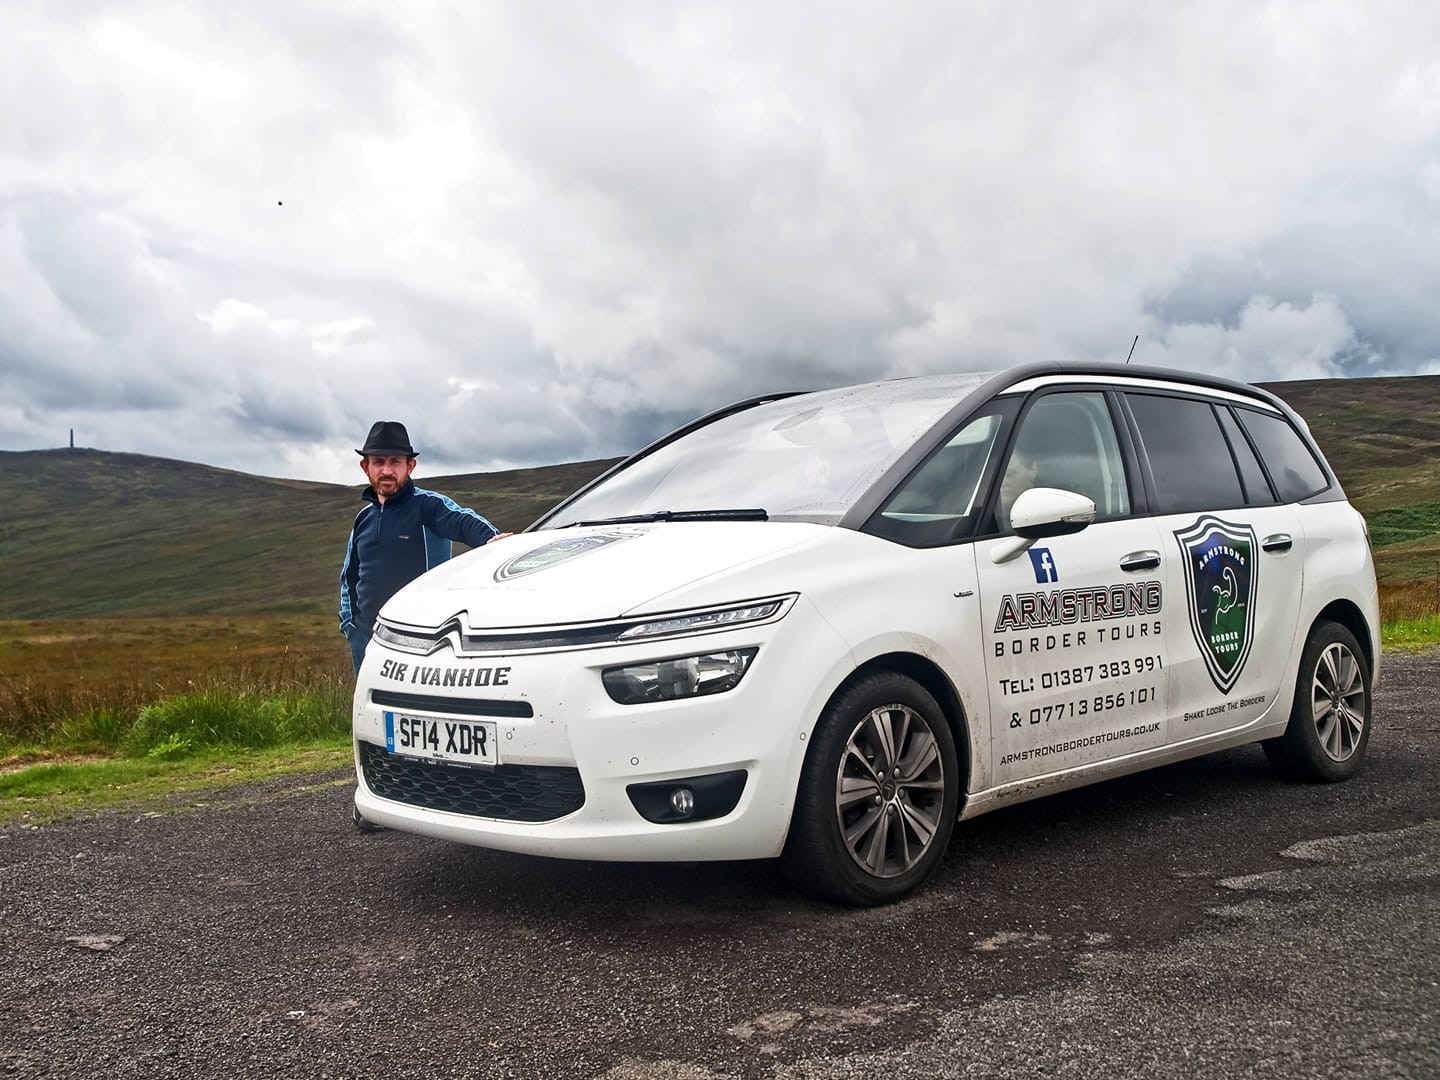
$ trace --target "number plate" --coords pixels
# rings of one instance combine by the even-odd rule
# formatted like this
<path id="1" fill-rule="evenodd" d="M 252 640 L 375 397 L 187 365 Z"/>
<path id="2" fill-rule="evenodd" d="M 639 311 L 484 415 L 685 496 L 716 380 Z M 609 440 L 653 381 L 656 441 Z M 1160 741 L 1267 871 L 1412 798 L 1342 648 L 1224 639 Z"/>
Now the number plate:
<path id="1" fill-rule="evenodd" d="M 492 767 L 498 764 L 497 727 L 495 721 L 446 719 L 385 711 L 384 715 L 387 750 L 397 754 L 451 763 Z"/>

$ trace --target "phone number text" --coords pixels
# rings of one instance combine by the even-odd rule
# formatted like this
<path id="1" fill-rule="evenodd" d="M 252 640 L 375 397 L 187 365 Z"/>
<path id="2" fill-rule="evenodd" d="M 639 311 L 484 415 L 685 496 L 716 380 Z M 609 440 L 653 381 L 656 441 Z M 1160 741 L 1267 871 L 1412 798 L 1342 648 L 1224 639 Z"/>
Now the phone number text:
<path id="1" fill-rule="evenodd" d="M 1077 665 L 1019 677 L 998 678 L 1001 693 L 1009 695 L 1034 693 L 1038 690 L 1048 690 L 1085 685 L 1092 682 L 1157 672 L 1163 669 L 1163 658 L 1159 655 L 1148 655 L 1093 664 Z"/>
<path id="2" fill-rule="evenodd" d="M 1027 713 L 1012 711 L 1008 727 L 1015 729 L 1028 725 L 1039 725 L 1067 719 L 1078 718 L 1113 710 L 1148 704 L 1158 700 L 1154 687 L 1141 687 L 1109 694 L 1104 694 L 1030 708 Z"/>

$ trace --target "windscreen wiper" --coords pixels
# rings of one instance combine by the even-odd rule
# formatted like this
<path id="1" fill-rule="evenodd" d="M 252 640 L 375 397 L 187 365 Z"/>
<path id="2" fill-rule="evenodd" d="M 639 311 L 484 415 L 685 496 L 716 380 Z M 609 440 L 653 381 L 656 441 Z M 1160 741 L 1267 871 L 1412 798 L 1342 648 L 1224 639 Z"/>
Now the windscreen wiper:
<path id="1" fill-rule="evenodd" d="M 682 521 L 768 521 L 768 513 L 762 508 L 737 508 L 733 509 L 718 509 L 673 511 L 667 510 L 641 514 L 575 521 L 563 527 L 572 527 L 640 523 Z"/>

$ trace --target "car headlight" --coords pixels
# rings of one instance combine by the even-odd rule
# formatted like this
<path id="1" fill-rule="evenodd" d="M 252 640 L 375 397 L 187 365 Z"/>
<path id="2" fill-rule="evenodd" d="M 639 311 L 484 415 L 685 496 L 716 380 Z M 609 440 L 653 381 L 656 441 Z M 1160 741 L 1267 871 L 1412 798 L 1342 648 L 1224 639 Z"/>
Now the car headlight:
<path id="1" fill-rule="evenodd" d="M 617 640 L 626 641 L 638 638 L 665 636 L 727 627 L 768 619 L 777 613 L 785 602 L 784 598 L 738 607 L 662 618 L 638 623 L 620 633 Z"/>
<path id="2" fill-rule="evenodd" d="M 650 661 L 605 669 L 602 673 L 602 681 L 611 698 L 618 703 L 628 705 L 723 693 L 738 685 L 759 650 L 752 648 L 726 650 L 684 657 Z"/>
<path id="3" fill-rule="evenodd" d="M 593 622 L 471 630 L 462 625 L 463 612 L 434 627 L 397 625 L 382 618 L 376 623 L 374 638 L 395 650 L 426 656 L 449 643 L 457 655 L 468 656 L 487 654 L 544 651 L 630 644 L 639 641 L 727 631 L 737 627 L 780 620 L 787 614 L 799 594 L 753 599 L 705 609 L 636 616 Z"/>
<path id="4" fill-rule="evenodd" d="M 373 633 L 374 638 L 399 650 L 425 655 L 438 649 L 445 639 L 444 635 L 449 629 L 448 625 L 438 632 L 430 631 L 409 632 L 398 627 L 392 626 L 381 620 L 377 620 Z"/>

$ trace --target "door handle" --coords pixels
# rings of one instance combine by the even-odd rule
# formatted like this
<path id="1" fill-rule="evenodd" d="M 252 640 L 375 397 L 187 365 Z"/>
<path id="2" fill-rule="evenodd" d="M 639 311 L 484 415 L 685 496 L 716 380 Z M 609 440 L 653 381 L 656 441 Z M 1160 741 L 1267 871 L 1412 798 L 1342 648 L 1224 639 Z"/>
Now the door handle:
<path id="1" fill-rule="evenodd" d="M 1262 549 L 1267 552 L 1277 552 L 1282 553 L 1291 549 L 1293 542 L 1291 535 L 1286 533 L 1276 533 L 1264 538 L 1261 543 Z"/>
<path id="2" fill-rule="evenodd" d="M 1123 571 L 1130 572 L 1153 569 L 1159 566 L 1161 561 L 1160 552 L 1153 550 L 1143 550 L 1126 554 L 1120 561 L 1120 567 Z"/>

